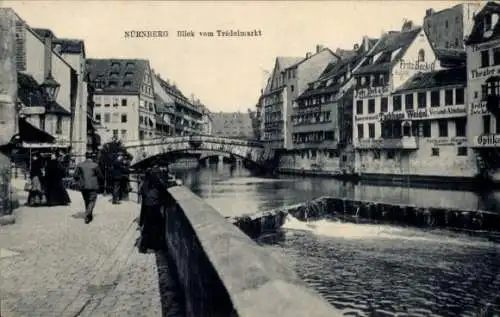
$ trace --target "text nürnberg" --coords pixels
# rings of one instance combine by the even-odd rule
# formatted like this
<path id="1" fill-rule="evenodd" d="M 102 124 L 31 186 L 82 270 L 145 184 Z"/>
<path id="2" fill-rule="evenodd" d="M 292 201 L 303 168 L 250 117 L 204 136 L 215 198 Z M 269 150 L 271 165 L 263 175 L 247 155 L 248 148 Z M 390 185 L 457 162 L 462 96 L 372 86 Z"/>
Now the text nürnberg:
<path id="1" fill-rule="evenodd" d="M 125 31 L 124 33 L 124 37 L 127 38 L 155 38 L 166 37 L 170 36 L 168 31 L 157 30 L 151 31 L 131 30 L 132 31 Z"/>

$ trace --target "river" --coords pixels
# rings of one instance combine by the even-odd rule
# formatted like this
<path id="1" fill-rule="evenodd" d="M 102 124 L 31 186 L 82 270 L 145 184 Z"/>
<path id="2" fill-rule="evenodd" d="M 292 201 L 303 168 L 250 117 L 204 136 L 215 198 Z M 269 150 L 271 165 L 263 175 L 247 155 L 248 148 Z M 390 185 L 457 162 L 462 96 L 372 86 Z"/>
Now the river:
<path id="1" fill-rule="evenodd" d="M 258 243 L 294 267 L 305 282 L 315 289 L 334 306 L 343 311 L 345 316 L 500 316 L 500 245 L 484 239 L 441 230 L 432 231 L 383 225 L 346 223 L 323 220 L 307 223 L 290 218 L 280 233 L 260 238 Z M 325 195 L 429 206 L 441 206 L 473 209 L 490 207 L 494 209 L 497 193 L 477 195 L 472 192 L 360 185 L 355 185 L 325 178 L 283 177 L 272 179 L 253 177 L 248 170 L 211 166 L 213 167 L 175 173 L 184 183 L 224 215 L 258 212 L 306 201 Z"/>

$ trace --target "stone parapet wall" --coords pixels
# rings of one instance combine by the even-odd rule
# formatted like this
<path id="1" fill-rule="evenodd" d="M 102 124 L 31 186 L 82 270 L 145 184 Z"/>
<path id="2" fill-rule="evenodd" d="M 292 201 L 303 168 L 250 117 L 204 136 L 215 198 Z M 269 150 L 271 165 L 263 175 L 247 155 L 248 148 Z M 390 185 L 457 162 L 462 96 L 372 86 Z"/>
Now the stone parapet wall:
<path id="1" fill-rule="evenodd" d="M 307 316 L 314 317 L 318 316 L 331 317 L 342 315 L 312 290 L 308 289 L 298 277 L 293 269 L 281 263 L 268 251 L 257 244 L 200 198 L 183 186 L 177 186 L 169 189 L 170 199 L 166 213 L 166 240 L 169 252 L 177 269 L 180 283 L 184 290 L 187 308 L 187 315 L 199 317 L 208 316 L 294 316 L 298 317 Z"/>

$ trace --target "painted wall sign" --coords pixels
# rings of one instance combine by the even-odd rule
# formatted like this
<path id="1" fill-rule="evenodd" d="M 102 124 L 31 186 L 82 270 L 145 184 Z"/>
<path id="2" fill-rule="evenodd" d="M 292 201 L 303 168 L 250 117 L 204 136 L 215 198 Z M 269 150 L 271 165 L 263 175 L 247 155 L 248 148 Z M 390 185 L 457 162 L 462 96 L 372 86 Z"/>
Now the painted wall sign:
<path id="1" fill-rule="evenodd" d="M 473 69 L 470 74 L 472 79 L 477 79 L 485 77 L 490 77 L 488 76 L 496 75 L 500 74 L 500 66 L 493 66 L 491 67 L 484 68 L 478 69 Z"/>
<path id="2" fill-rule="evenodd" d="M 423 109 L 394 112 L 381 113 L 369 115 L 361 115 L 355 116 L 355 121 L 371 121 L 376 120 L 380 121 L 407 120 L 419 120 L 432 119 L 449 118 L 466 116 L 467 114 L 466 105 L 458 105 L 456 106 L 450 106 L 428 109 Z"/>
<path id="3" fill-rule="evenodd" d="M 22 107 L 19 112 L 20 115 L 37 115 L 44 114 L 46 111 L 45 107 Z"/>
<path id="4" fill-rule="evenodd" d="M 369 98 L 374 97 L 381 96 L 388 93 L 389 91 L 389 87 L 387 86 L 381 86 L 379 87 L 372 87 L 359 89 L 355 91 L 355 97 L 358 98 Z"/>
<path id="5" fill-rule="evenodd" d="M 472 51 L 474 52 L 491 48 L 500 46 L 500 40 L 494 40 L 496 41 L 492 41 L 478 44 L 472 45 Z"/>
<path id="6" fill-rule="evenodd" d="M 459 146 L 466 145 L 467 139 L 467 137 L 448 137 L 444 138 L 436 138 L 428 139 L 426 140 L 434 146 L 445 146 L 454 145 Z"/>
<path id="7" fill-rule="evenodd" d="M 484 101 L 480 101 L 482 102 L 472 102 L 470 108 L 470 115 L 481 115 L 488 114 L 488 111 L 486 107 L 486 102 Z"/>
<path id="8" fill-rule="evenodd" d="M 407 61 L 403 59 L 401 59 L 399 65 L 401 70 L 408 70 L 429 71 L 434 71 L 436 63 L 436 61 L 430 62 L 419 62 L 418 60 L 414 61 Z"/>
<path id="9" fill-rule="evenodd" d="M 491 134 L 489 135 L 482 135 L 474 137 L 474 146 L 477 147 L 500 147 L 500 134 Z"/>

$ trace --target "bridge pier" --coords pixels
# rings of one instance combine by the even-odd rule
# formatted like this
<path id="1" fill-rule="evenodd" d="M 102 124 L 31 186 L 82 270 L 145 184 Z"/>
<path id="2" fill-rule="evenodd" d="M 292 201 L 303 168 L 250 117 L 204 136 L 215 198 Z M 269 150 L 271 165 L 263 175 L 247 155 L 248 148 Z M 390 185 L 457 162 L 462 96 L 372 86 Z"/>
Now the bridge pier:
<path id="1" fill-rule="evenodd" d="M 224 162 L 223 160 L 224 156 L 223 155 L 219 155 L 218 158 L 218 169 L 222 169 L 223 167 Z"/>
<path id="2" fill-rule="evenodd" d="M 210 167 L 210 158 L 209 157 L 204 159 L 205 165 L 205 167 L 208 167 L 206 168 Z"/>

